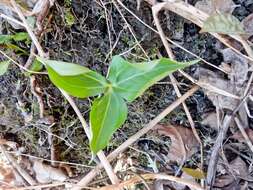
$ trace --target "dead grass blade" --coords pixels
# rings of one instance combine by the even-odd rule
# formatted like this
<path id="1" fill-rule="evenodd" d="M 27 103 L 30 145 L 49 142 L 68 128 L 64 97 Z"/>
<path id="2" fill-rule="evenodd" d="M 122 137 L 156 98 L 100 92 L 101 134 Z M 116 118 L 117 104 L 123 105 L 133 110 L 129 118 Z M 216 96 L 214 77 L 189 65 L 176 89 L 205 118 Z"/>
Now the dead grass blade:
<path id="1" fill-rule="evenodd" d="M 143 179 L 148 180 L 158 179 L 161 180 L 167 180 L 178 183 L 184 185 L 185 185 L 191 188 L 192 189 L 199 190 L 203 190 L 205 189 L 201 187 L 196 183 L 192 182 L 192 181 L 177 177 L 163 174 L 143 174 L 139 176 L 136 176 L 132 178 L 117 185 L 113 185 L 107 186 L 100 188 L 96 189 L 99 190 L 118 190 L 122 188 L 127 187 L 127 186 L 136 184 L 141 183 Z"/>

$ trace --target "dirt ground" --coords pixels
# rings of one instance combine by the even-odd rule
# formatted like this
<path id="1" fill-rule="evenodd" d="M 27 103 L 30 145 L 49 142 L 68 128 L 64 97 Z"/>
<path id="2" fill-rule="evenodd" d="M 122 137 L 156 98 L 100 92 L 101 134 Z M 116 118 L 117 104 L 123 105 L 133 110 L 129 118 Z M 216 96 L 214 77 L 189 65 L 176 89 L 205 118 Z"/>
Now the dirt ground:
<path id="1" fill-rule="evenodd" d="M 35 75 L 37 84 L 41 89 L 46 118 L 53 117 L 55 124 L 49 129 L 47 121 L 39 119 L 39 105 L 37 99 L 31 91 L 29 78 L 12 64 L 6 74 L 0 77 L 0 134 L 3 139 L 16 142 L 19 147 L 23 147 L 23 153 L 50 160 L 50 145 L 48 141 L 48 130 L 56 135 L 54 141 L 56 160 L 80 164 L 80 166 L 71 166 L 73 173 L 73 179 L 78 180 L 91 169 L 83 165 L 95 166 L 96 162 L 92 160 L 88 140 L 79 121 L 70 105 L 62 96 L 60 92 L 49 80 L 47 76 L 41 75 Z M 45 51 L 49 53 L 51 59 L 66 61 L 80 64 L 105 75 L 111 60 L 111 55 L 123 54 L 128 60 L 137 61 L 146 59 L 144 54 L 138 46 L 121 15 L 113 4 L 105 1 L 107 13 L 99 0 L 58 0 L 51 9 L 47 17 L 48 24 L 41 42 Z M 109 145 L 104 151 L 106 155 L 115 149 L 142 128 L 146 124 L 153 119 L 170 104 L 175 101 L 177 97 L 169 78 L 169 76 L 147 90 L 144 94 L 133 102 L 128 104 L 129 111 L 127 121 L 114 135 Z M 136 141 L 128 150 L 123 152 L 118 158 L 112 162 L 113 167 L 120 160 L 124 160 L 127 170 L 118 175 L 123 179 L 129 173 L 155 172 L 155 170 L 173 175 L 181 168 L 180 164 L 169 160 L 167 156 L 169 151 L 172 139 L 162 135 L 158 135 L 156 131 L 151 131 Z M 161 24 L 166 35 L 172 40 L 216 66 L 220 66 L 224 59 L 221 51 L 225 46 L 208 33 L 199 33 L 200 28 L 191 22 L 171 12 L 163 11 L 159 14 Z M 198 134 L 203 144 L 203 172 L 206 174 L 212 150 L 218 131 L 202 122 L 206 115 L 217 110 L 202 88 L 186 100 L 186 104 L 191 114 Z M 159 35 L 146 27 L 124 9 L 121 10 L 125 18 L 131 26 L 138 40 L 150 59 L 157 59 L 159 54 L 167 58 L 165 49 Z M 248 146 L 228 137 L 224 144 L 231 148 L 223 148 L 228 164 L 239 156 L 244 161 L 251 172 L 253 155 Z M 137 2 L 133 0 L 124 0 L 124 4 L 146 23 L 155 28 L 150 5 L 142 0 L 139 9 L 137 9 Z M 174 126 L 183 126 L 190 129 L 189 122 L 182 106 L 178 106 L 159 123 L 164 124 L 169 123 Z M 253 12 L 253 0 L 234 0 L 235 4 L 239 5 L 232 14 L 241 20 Z M 92 99 L 74 99 L 86 120 L 88 119 Z M 200 168 L 201 156 L 199 148 L 184 164 L 184 168 Z M 195 59 L 192 55 L 173 45 L 171 46 L 177 61 L 187 61 Z M 182 95 L 191 88 L 192 83 L 180 73 L 175 73 Z M 195 76 L 199 68 L 203 68 L 217 72 L 213 67 L 200 63 L 184 70 L 190 75 Z M 226 186 L 216 188 L 223 189 L 230 187 L 232 183 L 236 184 L 253 183 L 243 177 L 235 177 L 235 180 Z M 106 173 L 102 172 L 94 181 L 104 179 L 94 186 L 108 184 L 109 180 L 105 177 Z M 4 22 L 3 35 L 23 30 L 14 30 L 8 23 Z M 19 56 L 10 53 L 8 54 L 23 64 L 27 58 L 26 54 Z M 66 11 L 70 11 L 75 21 L 71 24 L 66 22 Z M 248 117 L 249 128 L 253 128 L 253 119 Z M 226 174 L 225 170 L 219 170 L 217 177 Z M 198 0 L 188 0 L 188 4 L 195 5 Z M 145 189 L 145 185 L 139 185 L 135 189 Z M 29 46 L 21 44 L 29 53 Z M 234 135 L 232 128 L 228 133 L 228 136 Z M 249 103 L 249 111 L 253 111 L 253 107 Z M 169 189 L 169 185 L 164 185 L 164 189 Z M 181 189 L 174 186 L 170 189 Z M 25 121 L 30 116 L 29 122 Z M 184 172 L 180 171 L 179 176 Z"/>

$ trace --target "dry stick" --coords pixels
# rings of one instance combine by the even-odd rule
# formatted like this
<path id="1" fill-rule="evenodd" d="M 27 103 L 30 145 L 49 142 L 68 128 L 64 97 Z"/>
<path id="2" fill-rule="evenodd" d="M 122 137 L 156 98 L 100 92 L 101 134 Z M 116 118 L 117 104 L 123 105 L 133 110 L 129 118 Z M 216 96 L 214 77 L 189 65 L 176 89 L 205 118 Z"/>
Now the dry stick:
<path id="1" fill-rule="evenodd" d="M 1 17 L 14 23 L 24 27 L 23 23 L 19 22 L 19 21 L 4 14 L 0 13 L 0 17 Z"/>
<path id="2" fill-rule="evenodd" d="M 129 138 L 122 144 L 116 149 L 111 153 L 108 155 L 107 159 L 110 161 L 114 159 L 121 153 L 137 140 L 142 136 L 148 132 L 150 130 L 172 111 L 190 96 L 196 92 L 199 88 L 198 86 L 193 86 L 192 88 L 170 105 L 152 120 L 139 131 L 134 135 Z M 77 190 L 82 188 L 79 187 L 84 186 L 85 186 L 95 177 L 102 167 L 102 166 L 103 165 L 99 164 L 83 178 L 79 182 L 77 185 L 78 186 L 72 190 Z"/>
<path id="3" fill-rule="evenodd" d="M 175 57 L 170 46 L 162 29 L 158 18 L 158 14 L 160 11 L 161 10 L 160 7 L 153 6 L 152 9 L 153 16 L 155 24 L 156 25 L 162 41 L 164 46 L 166 49 L 167 53 L 171 59 L 175 59 Z M 188 108 L 184 101 L 182 104 L 193 132 L 193 133 L 195 137 L 198 141 L 200 145 L 201 157 L 201 171 L 203 167 L 203 146 L 200 138 L 196 130 L 195 125 Z M 176 79 L 174 78 L 173 74 L 170 74 L 169 76 L 173 86 L 176 93 L 179 98 L 182 96 L 178 88 L 177 83 L 178 83 Z"/>
<path id="4" fill-rule="evenodd" d="M 24 16 L 18 7 L 15 1 L 16 0 L 10 0 L 13 6 L 20 18 L 23 23 L 23 24 L 32 40 L 37 49 L 38 52 L 41 57 L 46 57 L 46 55 L 37 39 L 35 35 L 28 24 Z M 113 184 L 118 183 L 118 179 L 116 175 L 114 173 L 111 166 L 110 165 L 102 151 L 98 154 L 98 156 L 101 162 L 104 166 L 107 173 Z M 75 111 L 78 110 L 79 110 L 71 97 L 66 93 L 63 95 L 68 99 L 66 100 L 71 101 L 71 104 Z M 80 116 L 82 116 L 80 112 L 81 111 L 75 113 L 79 113 L 78 117 L 81 118 Z M 89 134 L 88 130 L 85 130 L 85 131 L 88 137 L 89 135 Z M 84 124 L 83 120 L 82 123 L 83 124 Z M 86 126 L 88 126 L 87 125 L 83 125 Z M 84 123 L 86 124 L 86 122 Z"/>
<path id="5" fill-rule="evenodd" d="M 117 190 L 120 188 L 127 187 L 127 186 L 136 184 L 141 183 L 141 182 L 143 179 L 147 180 L 156 179 L 163 180 L 167 180 L 171 181 L 184 185 L 188 186 L 190 189 L 199 190 L 205 190 L 196 183 L 182 178 L 181 178 L 173 176 L 162 174 L 143 174 L 139 176 L 136 176 L 128 180 L 123 182 L 118 185 L 115 185 L 107 186 L 97 189 L 98 190 Z"/>
<path id="6" fill-rule="evenodd" d="M 79 119 L 84 129 L 86 134 L 89 139 L 89 141 L 91 137 L 90 132 L 88 125 L 85 120 L 80 111 L 76 105 L 74 101 L 64 90 L 60 89 L 60 90 L 63 95 L 68 101 L 70 105 L 71 105 Z M 113 184 L 118 184 L 119 182 L 118 178 L 117 177 L 113 171 L 113 170 L 109 162 L 103 152 L 104 151 L 99 151 L 97 154 L 109 177 Z"/>
<path id="7" fill-rule="evenodd" d="M 35 185 L 36 183 L 36 182 L 24 169 L 19 166 L 19 164 L 15 161 L 15 157 L 14 159 L 13 156 L 8 153 L 3 145 L 0 145 L 0 149 L 3 153 L 7 159 L 18 172 L 30 185 Z"/>
<path id="8" fill-rule="evenodd" d="M 253 145 L 251 141 L 244 128 L 242 125 L 242 124 L 238 118 L 239 117 L 236 117 L 234 118 L 237 125 L 244 138 L 246 141 L 246 142 L 248 145 L 251 151 L 253 152 Z"/>
<path id="9" fill-rule="evenodd" d="M 158 3 L 152 7 L 154 21 L 156 24 L 157 29 L 162 41 L 164 45 L 166 50 L 168 53 L 170 57 L 174 57 L 174 56 L 171 51 L 169 44 L 166 39 L 166 37 L 160 24 L 160 22 L 157 15 L 159 11 L 163 9 L 166 4 L 167 3 Z M 186 73 L 184 71 L 180 70 L 179 71 L 179 72 L 191 81 L 196 84 L 203 88 L 207 89 L 208 90 L 216 93 L 219 94 L 233 98 L 238 99 L 240 99 L 240 97 L 234 95 L 216 87 L 212 85 L 205 83 L 196 80 Z"/>
<path id="10" fill-rule="evenodd" d="M 245 102 L 247 99 L 250 93 L 250 92 L 249 88 L 247 92 L 244 93 L 246 94 L 241 101 L 237 107 L 233 110 L 232 114 L 228 113 L 225 116 L 216 140 L 210 157 L 211 158 L 208 165 L 207 176 L 207 190 L 211 189 L 215 180 L 215 176 L 217 168 L 217 164 L 219 151 L 222 145 L 222 143 L 224 139 L 230 124 L 232 120 L 238 111 Z"/>
<path id="11" fill-rule="evenodd" d="M 219 151 L 221 147 L 226 134 L 230 125 L 232 119 L 232 115 L 230 114 L 226 114 L 224 118 L 223 122 L 217 137 L 214 145 L 212 149 L 212 152 L 210 157 L 211 159 L 209 160 L 207 176 L 206 181 L 207 179 L 207 189 L 211 189 L 213 185 L 215 178 L 215 173 L 216 175 L 218 157 Z"/>
<path id="12" fill-rule="evenodd" d="M 179 2 L 169 2 L 157 3 L 164 9 L 174 12 L 174 13 L 179 15 L 186 19 L 190 20 L 191 21 L 200 27 L 202 27 L 204 22 L 209 16 L 209 15 L 202 11 L 189 4 L 182 1 L 177 1 Z M 221 35 L 216 33 L 209 33 L 215 37 L 224 44 L 240 55 L 249 60 L 253 61 L 253 58 L 245 55 L 235 48 L 230 44 L 229 43 L 228 39 L 227 39 Z M 242 40 L 240 36 L 236 35 L 230 35 L 230 36 L 241 43 L 246 51 L 247 51 L 250 49 L 249 45 L 245 40 L 242 44 Z M 251 54 L 250 52 L 246 52 L 250 55 Z"/>
<path id="13" fill-rule="evenodd" d="M 130 32 L 134 38 L 134 39 L 142 51 L 146 57 L 148 60 L 149 58 L 149 57 L 146 53 L 142 46 L 140 44 L 137 38 L 136 37 L 136 36 L 132 28 L 124 16 L 117 4 L 114 0 L 112 0 L 112 2 L 116 8 L 119 13 L 126 24 Z"/>
<path id="14" fill-rule="evenodd" d="M 31 29 L 25 18 L 23 14 L 19 8 L 16 2 L 14 1 L 16 0 L 10 0 L 11 3 L 18 15 L 23 23 L 23 25 L 27 31 L 33 42 L 36 47 L 38 52 L 41 57 L 46 57 L 46 55 L 43 50 L 43 49 L 40 44 L 38 40 Z"/>
<path id="15" fill-rule="evenodd" d="M 197 55 L 188 50 L 172 40 L 167 37 L 166 38 L 167 42 L 168 41 L 172 44 L 176 46 L 184 51 L 188 53 L 196 58 L 200 59 L 202 61 L 208 65 L 210 65 L 210 66 L 219 70 L 227 74 L 228 74 L 225 70 L 209 62 Z M 158 34 L 159 34 L 159 32 L 149 25 L 142 20 L 135 14 L 130 10 L 119 0 L 116 1 L 120 4 L 118 5 L 120 5 L 128 12 L 134 17 L 142 24 L 152 31 Z"/>

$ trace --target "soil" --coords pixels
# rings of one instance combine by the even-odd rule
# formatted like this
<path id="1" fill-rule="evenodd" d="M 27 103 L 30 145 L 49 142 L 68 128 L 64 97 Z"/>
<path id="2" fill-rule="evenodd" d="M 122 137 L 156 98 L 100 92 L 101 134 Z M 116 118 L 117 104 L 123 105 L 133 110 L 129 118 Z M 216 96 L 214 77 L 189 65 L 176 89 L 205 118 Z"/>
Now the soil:
<path id="1" fill-rule="evenodd" d="M 117 9 L 112 5 L 108 5 L 110 38 L 109 38 L 106 17 L 103 7 L 95 0 L 72 0 L 71 5 L 66 5 L 66 1 L 59 0 L 49 13 L 52 17 L 41 43 L 52 59 L 77 63 L 106 75 L 110 59 L 110 49 L 116 43 L 112 55 L 120 54 L 126 52 L 124 56 L 131 60 L 142 60 L 146 57 L 137 45 Z M 16 142 L 25 149 L 25 153 L 49 159 L 50 155 L 50 149 L 47 140 L 47 125 L 38 122 L 39 115 L 38 104 L 30 89 L 29 79 L 13 65 L 8 73 L 0 77 L 0 131 L 2 137 Z M 42 88 L 43 99 L 47 116 L 53 116 L 56 123 L 52 128 L 53 133 L 65 139 L 68 143 L 55 137 L 55 142 L 58 160 L 84 164 L 89 164 L 92 158 L 89 148 L 88 141 L 83 129 L 74 112 L 60 93 L 50 82 L 47 76 L 36 76 L 38 84 Z M 140 97 L 132 103 L 128 104 L 129 114 L 125 125 L 115 133 L 108 147 L 104 152 L 109 153 L 121 144 L 129 137 L 134 134 L 157 115 L 177 98 L 169 79 L 165 78 L 162 82 L 153 86 Z M 217 47 L 224 47 L 209 34 L 200 34 L 197 26 L 173 13 L 163 12 L 160 16 L 162 25 L 166 34 L 170 38 L 189 50 L 215 65 L 219 65 L 223 59 L 222 55 Z M 125 152 L 124 156 L 135 160 L 136 168 L 147 171 L 151 171 L 147 157 L 134 149 L 145 151 L 150 155 L 152 159 L 157 159 L 162 169 L 166 161 L 164 156 L 168 150 L 166 138 L 160 139 L 155 132 L 150 132 L 137 141 L 129 151 Z M 204 156 L 207 161 L 217 132 L 201 124 L 203 114 L 216 110 L 202 90 L 199 91 L 185 101 L 195 122 L 197 130 L 204 143 Z M 130 24 L 137 38 L 151 59 L 157 58 L 158 51 L 165 57 L 166 52 L 158 35 L 147 28 L 122 8 L 122 13 Z M 145 22 L 154 27 L 150 6 L 146 2 L 141 2 L 141 7 L 138 11 L 136 1 L 127 0 L 123 3 Z M 189 123 L 182 107 L 178 107 L 161 122 L 190 127 Z M 241 20 L 253 12 L 253 5 L 252 0 L 233 0 L 242 6 L 236 8 L 233 14 Z M 92 99 L 75 99 L 83 115 L 87 120 Z M 182 61 L 191 60 L 195 58 L 174 45 L 172 47 L 177 60 Z M 191 83 L 177 72 L 175 75 L 180 84 L 181 94 L 188 90 Z M 200 162 L 200 155 L 198 151 L 185 165 L 191 167 L 197 167 Z M 65 20 L 65 10 L 70 9 L 75 18 L 75 23 L 69 27 Z M 213 70 L 209 65 L 199 64 L 186 69 L 186 72 L 193 76 L 198 67 L 203 67 Z M 90 168 L 74 168 L 76 176 L 85 173 Z M 27 123 L 25 121 L 25 113 L 32 114 L 32 120 Z M 179 166 L 175 163 L 171 168 L 176 171 Z M 195 4 L 198 0 L 187 0 L 191 4 Z M 229 152 L 230 157 L 236 157 L 235 153 Z M 204 172 L 209 164 L 205 161 Z M 26 60 L 24 56 L 20 61 Z M 249 125 L 253 124 L 251 119 Z M 246 151 L 247 155 L 252 156 Z"/>

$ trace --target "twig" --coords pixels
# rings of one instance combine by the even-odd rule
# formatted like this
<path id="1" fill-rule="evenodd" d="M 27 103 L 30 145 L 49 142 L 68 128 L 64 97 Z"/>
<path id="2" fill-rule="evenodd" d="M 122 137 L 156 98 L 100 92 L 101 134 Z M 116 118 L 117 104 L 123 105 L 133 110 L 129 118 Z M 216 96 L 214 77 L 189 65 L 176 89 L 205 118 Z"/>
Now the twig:
<path id="1" fill-rule="evenodd" d="M 12 165 L 25 180 L 31 185 L 35 185 L 36 183 L 36 182 L 24 169 L 20 167 L 18 163 L 17 163 L 13 157 L 13 156 L 8 153 L 3 145 L 0 145 L 0 149 L 8 160 Z"/>
<path id="2" fill-rule="evenodd" d="M 227 74 L 227 72 L 223 69 L 209 62 L 197 55 L 186 49 L 177 43 L 167 37 L 166 36 L 166 40 L 170 42 L 172 44 L 176 46 L 186 52 L 198 59 L 199 59 L 208 65 L 210 65 L 210 66 L 219 70 Z M 142 24 L 152 31 L 158 34 L 159 34 L 159 32 L 149 25 L 142 20 L 135 14 L 124 5 L 121 0 L 117 0 L 117 1 L 119 4 L 120 5 L 128 12 L 134 17 Z"/>
<path id="3" fill-rule="evenodd" d="M 36 47 L 38 52 L 41 57 L 46 57 L 46 55 L 43 50 L 43 49 L 40 44 L 38 40 L 33 32 L 30 27 L 25 18 L 23 14 L 19 8 L 16 2 L 14 1 L 16 0 L 10 0 L 11 3 L 18 15 L 23 23 L 23 25 L 26 29 L 28 33 Z"/>
<path id="4" fill-rule="evenodd" d="M 149 57 L 146 53 L 142 46 L 140 44 L 137 38 L 136 37 L 136 36 L 132 28 L 124 16 L 120 9 L 115 1 L 116 0 L 112 0 L 112 2 L 118 11 L 122 18 L 126 24 L 128 28 L 134 39 L 142 51 L 146 57 L 147 58 L 149 59 Z"/>
<path id="5" fill-rule="evenodd" d="M 40 93 L 40 92 L 37 91 L 36 86 L 36 79 L 34 75 L 30 76 L 30 82 L 31 90 L 32 94 L 36 97 L 39 105 L 40 118 L 44 118 L 44 111 L 45 113 L 44 105 L 43 101 L 42 96 Z"/>
<path id="6" fill-rule="evenodd" d="M 167 40 L 160 23 L 158 16 L 159 11 L 163 9 L 166 4 L 167 3 L 158 3 L 152 7 L 153 18 L 157 28 L 159 34 L 167 52 L 168 52 L 169 57 L 174 57 L 174 56 L 170 48 L 170 46 Z M 179 72 L 192 82 L 198 85 L 203 88 L 215 93 L 233 98 L 238 99 L 240 99 L 241 98 L 235 95 L 218 88 L 212 85 L 204 83 L 193 78 L 182 70 L 179 70 Z"/>
<path id="7" fill-rule="evenodd" d="M 152 4 L 152 5 L 161 7 L 161 9 L 165 9 L 173 12 L 181 16 L 186 19 L 190 20 L 191 21 L 200 27 L 202 27 L 204 22 L 209 16 L 209 15 L 202 11 L 188 4 L 183 1 L 177 1 L 173 2 L 167 2 L 157 3 L 156 5 Z M 209 33 L 215 37 L 224 44 L 240 55 L 249 60 L 253 61 L 253 57 L 249 57 L 249 56 L 243 54 L 238 50 L 228 43 L 230 41 L 221 35 L 216 33 Z M 240 42 L 242 42 L 240 36 L 236 35 L 231 35 L 229 36 Z M 246 46 L 245 42 L 244 44 L 242 44 L 247 51 L 249 48 L 247 43 L 247 48 Z"/>
<path id="8" fill-rule="evenodd" d="M 217 168 L 218 157 L 219 151 L 221 147 L 226 134 L 230 125 L 232 118 L 232 114 L 226 114 L 224 118 L 223 122 L 217 137 L 214 145 L 212 149 L 212 153 L 211 153 L 209 162 L 208 166 L 207 179 L 207 188 L 210 189 L 212 188 L 215 178 L 215 176 Z"/>
<path id="9" fill-rule="evenodd" d="M 185 185 L 192 189 L 197 190 L 205 190 L 196 183 L 185 179 L 173 176 L 162 174 L 143 174 L 139 176 L 136 176 L 128 180 L 123 182 L 118 185 L 115 185 L 107 186 L 97 189 L 98 190 L 118 190 L 119 188 L 123 188 L 128 186 L 131 185 L 137 184 L 142 182 L 143 179 L 148 180 L 158 179 L 161 180 L 167 180 L 175 182 L 180 184 Z"/>
<path id="10" fill-rule="evenodd" d="M 0 49 L 0 53 L 5 57 L 16 65 L 21 69 L 29 73 L 34 74 L 40 74 L 47 75 L 47 73 L 45 72 L 38 72 L 30 70 L 20 64 L 13 59 L 1 50 Z"/>
<path id="11" fill-rule="evenodd" d="M 26 29 L 34 44 L 35 45 L 38 52 L 41 57 L 47 57 L 45 52 L 43 50 L 37 38 L 31 29 L 24 16 L 18 7 L 15 1 L 16 0 L 10 0 L 12 5 L 22 21 Z M 116 184 L 118 183 L 118 179 L 116 175 L 113 172 L 113 170 L 102 151 L 101 150 L 98 154 L 98 158 L 99 157 L 101 162 L 104 166 L 107 173 L 112 182 L 112 183 Z M 85 125 L 85 131 L 88 137 L 90 136 L 89 132 L 87 127 L 87 125 L 79 110 L 71 97 L 66 93 L 64 93 L 64 95 L 68 101 L 69 101 L 79 118 L 80 120 L 82 117 L 82 121 L 81 122 L 84 127 Z M 62 89 L 61 92 L 63 92 Z"/>
<path id="12" fill-rule="evenodd" d="M 23 23 L 19 22 L 19 21 L 4 14 L 0 13 L 0 17 L 1 17 L 14 23 L 24 27 Z"/>
<path id="13" fill-rule="evenodd" d="M 139 131 L 135 134 L 129 138 L 122 144 L 116 149 L 111 153 L 108 155 L 107 159 L 110 161 L 114 159 L 121 153 L 125 150 L 132 144 L 142 136 L 148 132 L 150 130 L 157 124 L 166 116 L 184 101 L 190 96 L 196 92 L 199 88 L 198 86 L 193 86 L 192 88 L 179 98 L 170 105 L 152 120 Z M 81 179 L 77 185 L 80 186 L 85 186 L 95 177 L 102 167 L 102 166 L 103 165 L 99 164 L 84 177 Z M 77 190 L 81 188 L 76 187 L 78 188 L 74 188 L 73 190 Z"/>
<path id="14" fill-rule="evenodd" d="M 237 125 L 239 129 L 247 144 L 252 152 L 253 154 L 253 145 L 243 126 L 239 119 L 237 118 L 239 117 L 236 117 L 234 118 Z"/>
<path id="15" fill-rule="evenodd" d="M 88 125 L 85 120 L 80 111 L 76 105 L 74 101 L 64 90 L 60 89 L 60 90 L 63 95 L 68 101 L 70 105 L 71 105 L 79 119 L 84 129 L 86 134 L 89 139 L 91 138 L 90 131 Z M 118 178 L 117 177 L 113 171 L 113 170 L 109 162 L 103 152 L 104 151 L 99 151 L 97 154 L 109 177 L 113 184 L 118 184 L 119 182 Z"/>

